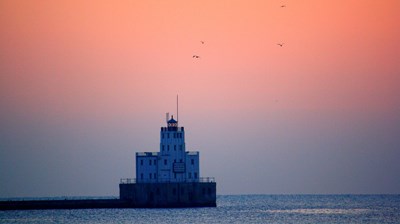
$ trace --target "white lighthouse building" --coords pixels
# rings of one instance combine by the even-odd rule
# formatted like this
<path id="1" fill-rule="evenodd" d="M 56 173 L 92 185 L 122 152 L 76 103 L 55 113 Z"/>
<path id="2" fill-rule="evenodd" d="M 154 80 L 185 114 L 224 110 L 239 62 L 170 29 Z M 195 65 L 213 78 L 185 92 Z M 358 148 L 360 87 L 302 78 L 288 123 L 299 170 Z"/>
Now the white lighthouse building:
<path id="1" fill-rule="evenodd" d="M 179 127 L 177 120 L 167 114 L 166 121 L 166 127 L 161 127 L 160 134 L 160 144 L 158 152 L 136 152 L 136 178 L 122 178 L 119 185 L 120 191 L 120 200 L 124 201 L 131 207 L 141 207 L 145 208 L 162 207 L 216 207 L 216 183 L 214 177 L 200 177 L 199 160 L 199 151 L 186 151 L 185 136 L 185 132 L 184 127 Z M 177 115 L 178 113 L 178 98 L 177 100 Z"/>
<path id="2" fill-rule="evenodd" d="M 167 127 L 161 127 L 160 136 L 160 145 L 159 152 L 140 152 L 136 153 L 136 183 L 149 183 L 172 182 L 199 182 L 200 177 L 199 162 L 199 151 L 186 151 L 185 140 L 185 134 L 184 127 L 179 127 L 177 122 L 172 115 L 171 119 L 167 114 Z"/>

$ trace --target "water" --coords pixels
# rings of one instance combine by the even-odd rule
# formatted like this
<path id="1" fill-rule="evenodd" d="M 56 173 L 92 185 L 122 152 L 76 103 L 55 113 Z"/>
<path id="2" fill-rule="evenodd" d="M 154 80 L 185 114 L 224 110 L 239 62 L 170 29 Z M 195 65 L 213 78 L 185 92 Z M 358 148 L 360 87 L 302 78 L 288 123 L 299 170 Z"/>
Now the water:
<path id="1" fill-rule="evenodd" d="M 72 210 L 40 210 L 18 211 L 0 211 L 0 223 L 118 223 L 400 223 L 400 195 L 235 195 L 233 196 L 217 196 L 217 208 L 156 209 L 94 209 Z"/>

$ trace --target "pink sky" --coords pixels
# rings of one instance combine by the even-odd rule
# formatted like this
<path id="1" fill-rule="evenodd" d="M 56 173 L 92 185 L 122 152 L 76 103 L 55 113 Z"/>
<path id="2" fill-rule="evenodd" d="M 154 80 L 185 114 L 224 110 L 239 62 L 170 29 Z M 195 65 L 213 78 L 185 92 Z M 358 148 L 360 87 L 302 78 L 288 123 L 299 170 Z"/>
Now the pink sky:
<path id="1" fill-rule="evenodd" d="M 15 1 L 1 0 L 0 5 L 0 110 L 4 120 L 16 119 L 11 114 L 19 114 L 19 119 L 38 120 L 52 124 L 62 125 L 103 123 L 108 127 L 140 118 L 142 130 L 148 122 L 153 125 L 147 133 L 156 133 L 164 120 L 164 112 L 175 112 L 175 95 L 180 94 L 182 123 L 192 126 L 187 128 L 203 127 L 202 119 L 208 119 L 216 126 L 227 126 L 219 131 L 230 133 L 231 122 L 239 120 L 238 126 L 267 122 L 275 119 L 304 124 L 323 121 L 345 124 L 351 121 L 359 121 L 363 127 L 370 122 L 385 124 L 397 122 L 400 109 L 400 1 L 354 1 L 135 1 Z M 201 142 L 200 137 L 192 136 L 194 142 Z M 200 55 L 201 59 L 192 59 L 193 54 Z M 136 148 L 131 152 L 150 150 Z M 154 146 L 144 143 L 139 145 L 147 147 Z M 156 147 L 159 139 L 153 139 Z M 283 42 L 283 48 L 276 45 Z M 237 147 L 236 152 L 243 150 Z"/>

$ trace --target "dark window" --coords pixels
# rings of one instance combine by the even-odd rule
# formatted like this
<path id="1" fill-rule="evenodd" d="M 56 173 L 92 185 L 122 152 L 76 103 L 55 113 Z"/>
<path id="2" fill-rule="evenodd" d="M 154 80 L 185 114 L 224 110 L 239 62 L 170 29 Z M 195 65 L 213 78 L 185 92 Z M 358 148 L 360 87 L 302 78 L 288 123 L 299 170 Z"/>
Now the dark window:
<path id="1" fill-rule="evenodd" d="M 169 133 L 167 133 L 167 138 L 169 138 Z"/>
<path id="2" fill-rule="evenodd" d="M 167 165 L 167 159 L 164 159 L 164 165 Z"/>
<path id="3" fill-rule="evenodd" d="M 164 138 L 164 133 L 162 133 L 162 138 Z"/>
<path id="4" fill-rule="evenodd" d="M 156 158 L 154 161 L 154 165 L 156 165 Z"/>
<path id="5" fill-rule="evenodd" d="M 143 173 L 141 173 L 140 177 L 141 175 L 141 179 L 143 179 Z"/>
<path id="6" fill-rule="evenodd" d="M 162 151 L 164 151 L 164 147 L 165 148 L 163 144 L 162 146 Z"/>
<path id="7" fill-rule="evenodd" d="M 174 138 L 176 138 L 176 133 L 174 133 Z"/>
<path id="8" fill-rule="evenodd" d="M 152 179 L 152 173 L 150 173 L 149 176 L 150 179 Z"/>
<path id="9" fill-rule="evenodd" d="M 174 151 L 176 151 L 176 145 L 174 145 Z"/>
<path id="10" fill-rule="evenodd" d="M 174 159 L 174 164 L 176 161 L 176 159 Z"/>
<path id="11" fill-rule="evenodd" d="M 169 147 L 170 148 L 168 144 L 167 146 L 167 151 L 169 151 Z"/>
<path id="12" fill-rule="evenodd" d="M 158 178 L 157 177 L 157 174 L 155 172 L 154 174 L 154 179 Z"/>
<path id="13" fill-rule="evenodd" d="M 151 167 L 152 163 L 152 160 L 149 160 L 149 164 Z"/>
<path id="14" fill-rule="evenodd" d="M 141 159 L 140 164 L 143 165 L 143 160 L 142 161 Z"/>
<path id="15" fill-rule="evenodd" d="M 191 159 L 191 165 L 194 165 L 194 159 Z"/>
<path id="16" fill-rule="evenodd" d="M 197 179 L 197 172 L 194 172 L 194 178 Z"/>

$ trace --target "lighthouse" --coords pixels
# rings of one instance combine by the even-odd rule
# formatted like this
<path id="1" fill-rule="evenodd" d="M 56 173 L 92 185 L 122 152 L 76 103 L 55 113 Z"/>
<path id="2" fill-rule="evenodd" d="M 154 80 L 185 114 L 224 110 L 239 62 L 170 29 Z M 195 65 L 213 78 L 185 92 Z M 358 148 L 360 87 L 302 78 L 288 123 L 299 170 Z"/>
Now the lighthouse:
<path id="1" fill-rule="evenodd" d="M 172 115 L 170 119 L 167 113 L 167 127 L 161 127 L 160 136 L 160 143 L 159 152 L 140 152 L 136 153 L 136 182 L 140 183 L 165 182 L 199 182 L 200 178 L 199 161 L 199 151 L 186 151 L 185 140 L 185 132 L 184 127 L 179 127 L 177 122 Z"/>
<path id="2" fill-rule="evenodd" d="M 122 178 L 119 185 L 120 191 L 120 199 L 134 207 L 143 207 L 147 208 L 156 207 L 202 207 L 200 206 L 212 207 L 216 207 L 216 183 L 213 177 L 200 177 L 199 151 L 186 151 L 185 135 L 185 131 L 184 127 L 180 127 L 178 120 L 171 116 L 167 113 L 166 120 L 166 126 L 162 126 L 160 130 L 160 139 L 159 150 L 155 152 L 136 152 L 136 178 Z"/>

